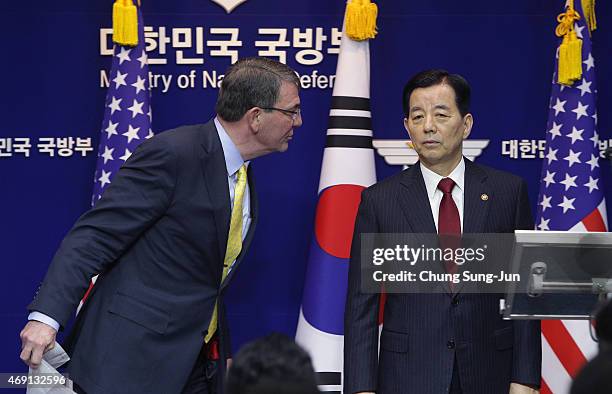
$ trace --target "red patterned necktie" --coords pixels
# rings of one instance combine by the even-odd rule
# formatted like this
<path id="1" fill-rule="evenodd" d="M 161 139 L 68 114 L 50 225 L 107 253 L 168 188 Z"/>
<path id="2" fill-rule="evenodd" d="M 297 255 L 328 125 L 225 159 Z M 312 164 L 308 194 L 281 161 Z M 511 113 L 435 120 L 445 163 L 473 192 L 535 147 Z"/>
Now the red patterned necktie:
<path id="1" fill-rule="evenodd" d="M 460 218 L 458 209 L 452 197 L 452 191 L 455 186 L 455 182 L 449 178 L 444 178 L 439 181 L 438 188 L 444 193 L 439 207 L 438 226 L 438 234 L 442 236 L 440 240 L 441 247 L 445 249 L 448 248 L 456 249 L 460 246 L 461 226 Z M 447 261 L 445 265 L 446 271 L 452 274 L 456 273 L 458 268 L 454 261 Z M 451 288 L 453 283 L 451 283 Z"/>

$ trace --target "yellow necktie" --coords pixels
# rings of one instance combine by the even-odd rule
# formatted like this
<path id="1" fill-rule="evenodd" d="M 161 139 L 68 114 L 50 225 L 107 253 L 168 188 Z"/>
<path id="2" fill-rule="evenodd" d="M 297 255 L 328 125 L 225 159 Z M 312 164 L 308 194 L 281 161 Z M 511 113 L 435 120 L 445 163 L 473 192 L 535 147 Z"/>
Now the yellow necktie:
<path id="1" fill-rule="evenodd" d="M 223 267 L 221 283 L 225 280 L 231 265 L 240 253 L 242 247 L 243 207 L 243 199 L 247 181 L 246 166 L 243 164 L 237 172 L 237 181 L 235 189 L 233 206 L 232 210 L 227 244 Z M 204 342 L 208 343 L 216 331 L 218 324 L 218 306 L 216 302 L 213 313 Z"/>

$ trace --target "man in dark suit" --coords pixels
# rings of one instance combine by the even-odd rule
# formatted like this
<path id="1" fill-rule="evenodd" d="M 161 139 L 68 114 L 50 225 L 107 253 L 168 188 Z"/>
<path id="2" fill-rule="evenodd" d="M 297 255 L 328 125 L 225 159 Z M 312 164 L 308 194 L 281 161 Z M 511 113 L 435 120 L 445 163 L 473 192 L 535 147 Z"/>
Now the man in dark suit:
<path id="1" fill-rule="evenodd" d="M 257 216 L 257 202 L 248 163 L 252 159 L 273 152 L 286 150 L 295 128 L 301 126 L 299 81 L 293 70 L 283 64 L 263 58 L 247 58 L 232 65 L 225 75 L 216 105 L 217 116 L 206 124 L 182 127 L 162 133 L 143 143 L 126 162 L 95 207 L 83 215 L 63 241 L 35 298 L 29 306 L 30 320 L 22 331 L 22 360 L 34 368 L 40 364 L 43 352 L 53 346 L 57 330 L 67 325 L 94 275 L 100 275 L 77 320 L 66 345 L 71 358 L 68 372 L 82 392 L 93 393 L 206 393 L 221 389 L 226 360 L 230 355 L 229 335 L 223 299 L 225 289 L 239 265 L 252 238 Z"/>
<path id="2" fill-rule="evenodd" d="M 462 143 L 470 133 L 474 119 L 469 112 L 470 88 L 464 78 L 439 70 L 430 70 L 418 74 L 409 81 L 404 89 L 403 101 L 405 116 L 404 123 L 420 161 L 416 165 L 363 191 L 355 227 L 349 273 L 349 282 L 345 315 L 344 393 L 373 392 L 380 394 L 416 393 L 421 394 L 444 394 L 448 393 L 483 394 L 535 393 L 540 383 L 541 345 L 539 321 L 504 321 L 499 312 L 499 294 L 464 294 L 455 291 L 439 294 L 388 294 L 384 311 L 384 320 L 378 353 L 378 327 L 379 295 L 361 292 L 361 276 L 360 235 L 367 233 L 437 233 L 444 234 L 479 233 L 510 233 L 517 229 L 533 229 L 525 181 L 516 176 L 472 163 L 462 157 Z"/>

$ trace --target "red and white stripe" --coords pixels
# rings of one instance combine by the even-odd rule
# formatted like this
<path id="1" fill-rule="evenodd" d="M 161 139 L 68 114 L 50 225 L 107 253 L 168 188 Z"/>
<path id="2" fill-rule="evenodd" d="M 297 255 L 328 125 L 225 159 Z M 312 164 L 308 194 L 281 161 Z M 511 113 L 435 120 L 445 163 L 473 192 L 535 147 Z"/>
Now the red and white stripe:
<path id="1" fill-rule="evenodd" d="M 597 354 L 597 344 L 591 339 L 591 322 L 583 320 L 544 320 L 542 324 L 542 381 L 541 394 L 564 394 L 569 393 L 572 381 L 576 376 L 583 365 Z M 604 198 L 597 208 L 569 230 L 569 232 L 604 232 L 608 231 L 605 203 L 605 199 Z"/>

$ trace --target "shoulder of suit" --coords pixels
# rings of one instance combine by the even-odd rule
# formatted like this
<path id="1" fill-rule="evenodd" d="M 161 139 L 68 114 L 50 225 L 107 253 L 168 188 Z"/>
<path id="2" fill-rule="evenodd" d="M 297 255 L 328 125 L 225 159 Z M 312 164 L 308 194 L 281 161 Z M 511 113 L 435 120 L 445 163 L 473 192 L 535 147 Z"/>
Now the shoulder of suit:
<path id="1" fill-rule="evenodd" d="M 200 137 L 202 133 L 206 133 L 209 127 L 209 124 L 198 124 L 194 125 L 186 125 L 182 126 L 172 129 L 166 130 L 156 134 L 151 140 L 156 140 L 154 139 L 163 140 L 168 142 L 172 142 L 174 141 L 179 142 L 183 141 L 192 142 L 193 138 Z M 212 130 L 215 130 L 213 125 Z"/>
<path id="2" fill-rule="evenodd" d="M 398 187 L 408 171 L 414 170 L 412 168 L 408 168 L 408 169 L 401 171 L 375 183 L 364 190 L 364 193 L 368 194 L 372 194 L 385 193 L 390 191 Z"/>
<path id="3" fill-rule="evenodd" d="M 501 170 L 497 169 L 484 165 L 471 162 L 469 165 L 473 167 L 477 171 L 482 172 L 486 177 L 488 181 L 495 182 L 501 182 L 515 184 L 519 184 L 524 182 L 523 178 L 519 176 L 506 171 Z M 466 169 L 467 172 L 467 166 Z"/>
<path id="4" fill-rule="evenodd" d="M 471 162 L 465 167 L 467 172 L 469 167 L 477 173 L 481 174 L 488 182 L 497 183 L 499 182 L 504 184 L 517 186 L 524 182 L 523 178 L 514 174 L 484 165 Z M 413 171 L 417 171 L 417 167 L 413 166 L 405 170 L 401 171 L 378 182 L 372 185 L 363 192 L 370 195 L 376 195 L 380 193 L 385 194 L 392 192 L 402 183 L 402 180 L 408 179 L 415 175 Z"/>
<path id="5" fill-rule="evenodd" d="M 216 132 L 213 124 L 211 130 L 211 124 L 202 124 L 181 126 L 176 128 L 163 131 L 158 133 L 151 138 L 143 142 L 138 149 L 168 149 L 180 156 L 187 154 L 199 153 L 200 148 L 204 141 L 207 133 Z"/>

